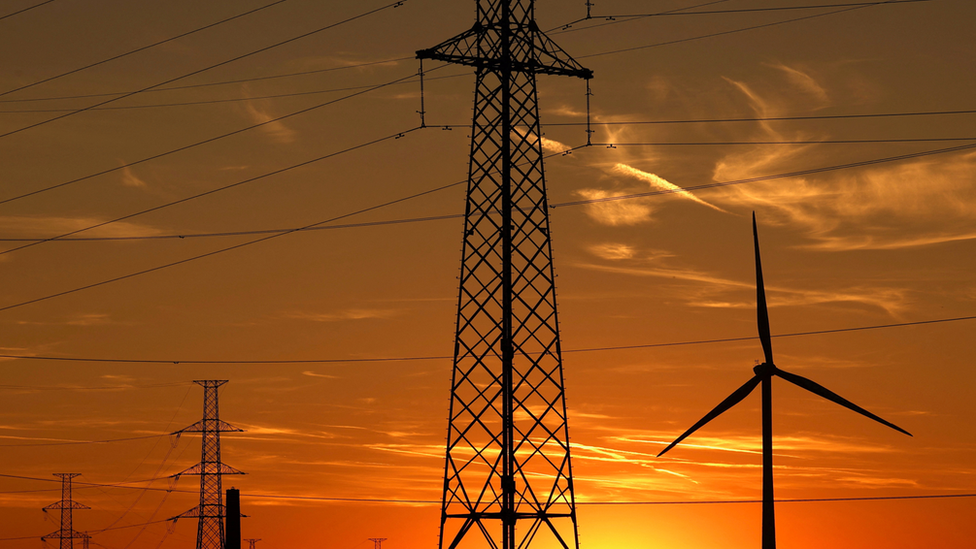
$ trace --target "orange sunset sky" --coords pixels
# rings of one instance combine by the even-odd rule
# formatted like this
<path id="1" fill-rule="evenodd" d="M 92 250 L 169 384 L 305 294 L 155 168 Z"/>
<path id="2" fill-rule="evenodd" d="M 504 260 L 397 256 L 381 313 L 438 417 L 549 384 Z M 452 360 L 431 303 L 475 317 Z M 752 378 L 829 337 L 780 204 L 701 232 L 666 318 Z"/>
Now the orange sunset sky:
<path id="1" fill-rule="evenodd" d="M 223 461 L 248 475 L 223 479 L 242 492 L 243 538 L 261 538 L 257 548 L 370 549 L 369 537 L 383 537 L 385 549 L 434 549 L 437 545 L 462 225 L 474 77 L 471 68 L 425 62 L 423 105 L 429 127 L 420 128 L 421 91 L 415 54 L 471 27 L 475 0 L 280 0 L 1 0 L 0 10 L 0 540 L 3 548 L 41 548 L 40 537 L 58 529 L 57 514 L 40 509 L 60 499 L 59 472 L 77 472 L 74 529 L 91 532 L 93 548 L 193 549 L 196 520 L 164 521 L 197 505 L 198 477 L 166 478 L 200 461 L 199 436 L 167 436 L 201 418 L 203 390 L 191 380 L 227 379 L 220 393 L 220 418 L 247 431 L 223 436 Z M 760 421 L 758 392 L 658 460 L 654 455 L 747 379 L 762 353 L 756 334 L 751 212 L 757 212 L 773 336 L 941 320 L 945 322 L 773 338 L 778 366 L 810 378 L 913 433 L 911 439 L 779 380 L 773 385 L 777 499 L 834 499 L 777 504 L 778 538 L 781 549 L 972 547 L 976 536 L 976 364 L 976 239 L 976 3 L 971 0 L 595 0 L 589 21 L 585 0 L 537 0 L 537 22 L 565 51 L 595 73 L 590 100 L 593 145 L 586 147 L 587 96 L 582 79 L 539 77 L 539 106 L 545 133 L 546 161 L 581 546 L 587 549 L 747 549 L 760 541 Z M 691 189 L 598 203 L 582 201 L 678 189 Z"/>

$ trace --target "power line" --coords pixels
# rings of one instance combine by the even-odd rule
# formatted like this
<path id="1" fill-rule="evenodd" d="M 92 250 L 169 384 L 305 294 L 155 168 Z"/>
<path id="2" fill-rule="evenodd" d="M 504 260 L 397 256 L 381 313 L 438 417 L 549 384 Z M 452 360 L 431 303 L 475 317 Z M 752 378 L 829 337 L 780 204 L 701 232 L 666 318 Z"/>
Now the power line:
<path id="1" fill-rule="evenodd" d="M 961 494 L 929 494 L 909 496 L 887 496 L 786 499 L 777 499 L 776 503 L 812 503 L 835 502 L 895 501 L 969 498 L 976 497 L 976 493 L 963 493 Z M 439 500 L 356 498 L 322 497 L 312 496 L 294 496 L 248 493 L 247 498 L 272 499 L 282 499 L 355 503 L 402 504 L 422 504 L 437 505 L 443 503 Z M 717 500 L 675 501 L 659 500 L 657 501 L 609 502 L 593 501 L 576 501 L 577 505 L 692 505 L 752 504 L 761 503 L 761 500 Z M 96 532 L 100 532 L 145 526 L 172 521 L 174 519 L 163 519 L 144 523 L 106 528 Z M 8 541 L 37 539 L 37 535 L 31 536 L 0 538 L 0 541 Z M 180 493 L 194 493 L 194 492 L 180 489 Z M 166 489 L 150 489 L 156 491 Z"/>
<path id="2" fill-rule="evenodd" d="M 15 201 L 70 185 L 96 177 L 104 175 L 190 149 L 199 146 L 210 143 L 260 127 L 313 111 L 317 109 L 343 101 L 415 77 L 415 75 L 409 75 L 373 87 L 303 109 L 272 119 L 223 134 L 153 155 L 112 168 L 32 191 L 23 194 L 0 200 L 0 205 Z M 95 227 L 89 227 L 82 230 L 87 230 Z"/>
<path id="3" fill-rule="evenodd" d="M 789 19 L 719 32 L 676 40 L 626 48 L 578 56 L 577 59 L 589 58 L 628 52 L 682 43 L 716 37 L 765 28 L 843 13 L 875 6 L 887 4 L 901 3 L 907 1 L 927 2 L 931 0 L 887 0 L 845 8 L 824 13 L 810 15 Z"/>
<path id="4" fill-rule="evenodd" d="M 901 143 L 944 142 L 967 141 L 976 141 L 976 137 L 935 137 L 933 138 L 884 138 L 862 139 L 822 139 L 800 140 L 738 141 L 703 141 L 681 142 L 677 141 L 641 142 L 620 142 L 592 143 L 593 146 L 619 147 L 624 146 L 745 146 L 768 145 L 800 145 L 823 144 L 868 144 Z"/>
<path id="5" fill-rule="evenodd" d="M 0 16 L 0 21 L 31 10 L 44 5 L 54 2 L 56 0 L 47 0 L 37 4 L 18 10 L 2 16 Z"/>
<path id="6" fill-rule="evenodd" d="M 403 134 L 399 133 L 391 136 L 372 141 L 364 145 L 357 146 L 289 166 L 203 192 L 159 205 L 75 230 L 47 239 L 26 244 L 6 250 L 0 251 L 0 255 L 6 254 L 90 230 L 153 212 L 220 192 L 282 173 L 351 151 L 392 138 Z"/>
<path id="7" fill-rule="evenodd" d="M 965 145 L 856 162 L 777 174 L 690 186 L 677 189 L 658 190 L 619 196 L 555 203 L 549 206 L 553 209 L 570 206 L 577 206 L 611 201 L 624 200 L 693 191 L 726 186 L 788 178 L 887 163 L 933 155 L 943 154 L 976 148 L 975 143 Z M 44 239 L 34 238 L 0 238 L 0 242 L 20 242 L 37 243 L 49 241 L 64 242 L 131 241 L 242 236 L 264 234 L 279 234 L 304 231 L 332 230 L 423 222 L 461 218 L 464 214 L 443 214 L 443 215 L 396 219 L 350 224 L 277 229 L 205 233 L 142 236 L 61 238 L 62 236 Z M 561 156 L 595 145 L 591 144 L 578 146 L 559 153 L 555 153 L 546 157 Z M 418 196 L 464 184 L 467 181 L 459 181 L 429 191 Z M 27 246 L 21 246 L 7 251 L 20 249 Z M 111 223 L 106 222 L 96 226 Z M 431 128 L 437 126 L 425 126 Z"/>
<path id="8" fill-rule="evenodd" d="M 39 443 L 7 444 L 0 444 L 0 447 L 30 447 L 53 446 L 79 445 L 90 444 L 101 444 L 119 442 L 124 442 L 136 440 L 141 440 L 171 436 L 173 433 L 167 433 L 163 434 L 159 434 L 120 438 L 88 441 L 66 441 Z"/>
<path id="9" fill-rule="evenodd" d="M 909 496 L 880 496 L 858 497 L 775 499 L 776 503 L 799 503 L 832 502 L 884 501 L 963 498 L 976 497 L 976 493 L 965 493 L 961 494 L 932 494 Z M 720 504 L 762 503 L 762 500 L 710 500 L 688 501 L 663 501 L 610 502 L 577 502 L 578 505 L 687 505 Z"/>
<path id="10" fill-rule="evenodd" d="M 50 242 L 63 242 L 71 243 L 80 242 L 121 241 L 142 240 L 161 240 L 245 236 L 305 231 L 335 230 L 421 222 L 461 218 L 464 214 L 447 214 L 443 215 L 390 220 L 311 227 L 307 228 L 266 229 L 209 233 L 197 233 L 142 236 L 91 237 L 58 238 Z M 0 242 L 39 242 L 47 239 L 27 238 L 0 238 Z M 448 188 L 464 184 L 467 181 L 459 181 L 442 188 Z"/>
<path id="11" fill-rule="evenodd" d="M 868 7 L 884 4 L 893 4 L 927 2 L 930 0 L 890 0 L 888 1 L 857 2 L 811 5 L 766 7 L 756 8 L 740 8 L 721 10 L 688 11 L 688 9 L 667 11 L 663 12 L 601 15 L 594 15 L 571 22 L 565 25 L 571 25 L 588 20 L 641 19 L 657 17 L 684 16 L 715 15 L 770 12 L 807 10 L 837 8 Z M 587 27 L 579 30 L 586 30 L 604 25 L 595 25 L 591 27 Z"/>
<path id="12" fill-rule="evenodd" d="M 331 359 L 259 360 L 193 360 L 171 359 L 122 359 L 87 357 L 66 357 L 31 355 L 15 355 L 3 354 L 0 358 L 45 361 L 85 362 L 100 363 L 159 364 L 190 364 L 194 365 L 237 364 L 314 364 L 405 362 L 417 361 L 450 360 L 452 356 L 377 357 L 365 358 Z M 976 320 L 976 315 L 874 325 L 777 334 L 770 337 L 777 338 L 799 337 L 894 328 Z M 563 349 L 562 353 L 579 353 L 681 346 L 736 342 L 755 340 L 758 336 L 741 336 L 725 338 L 653 343 L 581 348 L 577 349 Z"/>
<path id="13" fill-rule="evenodd" d="M 0 93 L 0 97 L 26 89 L 95 67 L 155 47 L 220 25 L 263 10 L 282 3 L 288 0 L 277 0 L 271 3 L 225 19 L 206 25 L 178 35 L 107 58 L 82 67 L 77 68 Z"/>
<path id="14" fill-rule="evenodd" d="M 33 128 L 105 105 L 143 92 L 155 88 L 205 72 L 210 70 L 281 46 L 313 35 L 349 22 L 368 16 L 386 9 L 400 7 L 406 0 L 399 1 L 362 13 L 346 19 L 288 39 L 249 52 L 232 58 L 150 86 L 70 112 L 36 123 L 16 129 L 0 135 L 0 138 L 6 137 Z"/>
<path id="15" fill-rule="evenodd" d="M 763 176 L 697 185 L 674 190 L 670 189 L 595 199 L 582 200 L 551 205 L 552 208 L 607 202 L 699 190 L 757 182 L 816 174 L 881 164 L 888 163 L 934 155 L 956 152 L 976 148 L 976 143 L 958 146 L 880 158 L 869 160 L 796 171 L 767 176 Z"/>
<path id="16" fill-rule="evenodd" d="M 270 234 L 257 239 L 165 264 L 49 295 L 1 307 L 0 312 L 43 301 L 139 276 L 208 257 L 293 233 L 304 231 L 336 221 L 437 192 L 460 184 L 456 182 L 450 184 L 379 204 L 284 232 Z M 549 205 L 553 208 L 623 200 L 713 188 L 792 177 L 815 174 L 885 163 L 976 148 L 976 144 L 965 145 L 851 163 L 797 171 L 780 174 L 698 185 L 674 190 L 670 189 L 603 198 L 560 203 Z M 426 126 L 419 126 L 406 131 L 385 137 L 347 149 L 259 176 L 264 177 L 289 170 L 367 146 L 391 139 L 397 139 Z M 376 224 L 391 224 L 391 222 L 377 222 Z M 19 247 L 9 251 L 23 248 L 34 243 Z M 571 150 L 559 154 L 568 154 Z"/>
<path id="17" fill-rule="evenodd" d="M 146 385 L 126 385 L 84 386 L 38 386 L 16 385 L 0 385 L 0 390 L 18 390 L 41 391 L 71 391 L 114 390 L 139 389 L 184 386 L 190 386 L 193 382 L 171 382 Z"/>
<path id="18" fill-rule="evenodd" d="M 433 189 L 413 195 L 355 211 L 301 227 L 289 232 L 273 234 L 239 244 L 222 248 L 173 262 L 135 272 L 42 297 L 29 300 L 0 308 L 3 311 L 97 287 L 157 271 L 255 244 L 320 225 L 363 213 L 408 200 L 434 192 L 441 189 Z M 260 176 L 265 177 L 314 163 L 335 156 L 389 140 L 397 139 L 422 128 L 419 126 L 414 128 L 351 147 L 346 149 L 297 164 Z"/>
<path id="19" fill-rule="evenodd" d="M 918 111 L 883 113 L 863 113 L 831 115 L 782 116 L 778 117 L 749 117 L 727 118 L 656 120 L 646 121 L 617 121 L 595 122 L 595 124 L 612 126 L 617 125 L 687 124 L 714 123 L 760 122 L 779 121 L 793 121 L 872 118 L 895 117 L 931 116 L 942 115 L 959 115 L 976 114 L 976 110 L 946 110 L 942 111 Z M 567 123 L 548 123 L 544 126 L 585 126 L 586 122 L 569 122 Z"/>
<path id="20" fill-rule="evenodd" d="M 215 99 L 166 103 L 157 103 L 106 107 L 91 109 L 95 111 L 125 110 L 180 107 L 216 104 L 296 97 L 357 90 L 373 89 L 386 84 L 370 84 L 366 85 L 353 86 L 320 90 L 284 93 L 260 96 Z M 19 110 L 0 110 L 0 114 L 35 113 L 68 112 L 74 109 L 23 109 Z M 469 75 L 465 74 L 448 75 L 439 77 L 427 78 L 427 80 L 439 80 L 456 78 Z M 416 74 L 395 83 L 399 84 L 410 83 L 417 78 Z"/>
<path id="21" fill-rule="evenodd" d="M 403 57 L 399 58 L 345 65 L 338 67 L 334 67 L 281 74 L 240 79 L 219 81 L 188 85 L 160 87 L 144 91 L 143 93 L 153 93 L 215 86 L 285 78 L 366 67 L 376 65 L 395 63 L 407 60 L 413 60 L 415 57 Z M 37 102 L 86 98 L 107 97 L 126 94 L 131 92 L 114 92 L 65 96 L 57 96 L 34 98 L 12 99 L 0 99 L 0 103 Z M 32 111 L 4 111 L 8 112 L 34 112 Z"/>
<path id="22" fill-rule="evenodd" d="M 601 125 L 685 124 L 784 121 L 839 119 L 851 119 L 893 117 L 959 115 L 976 114 L 976 110 L 949 110 L 945 111 L 919 111 L 895 113 L 875 113 L 831 115 L 725 118 L 643 121 L 628 121 L 600 122 Z M 0 200 L 0 205 L 52 190 L 130 167 L 234 135 L 264 125 L 272 123 L 325 106 L 357 96 L 357 95 L 413 79 L 416 75 L 412 75 L 380 84 L 359 93 L 347 96 L 303 110 L 292 113 L 258 124 L 246 127 L 235 131 L 161 153 L 99 172 L 5 199 Z M 550 123 L 543 126 L 582 126 L 587 124 L 582 122 L 572 122 L 568 123 Z M 30 241 L 42 239 L 0 239 L 0 241 Z M 466 124 L 448 124 L 441 127 L 462 127 Z M 449 75 L 441 78 L 453 78 L 461 75 Z M 437 67 L 427 72 L 432 72 L 443 67 Z M 119 239 L 128 239 L 128 237 L 119 237 Z"/>

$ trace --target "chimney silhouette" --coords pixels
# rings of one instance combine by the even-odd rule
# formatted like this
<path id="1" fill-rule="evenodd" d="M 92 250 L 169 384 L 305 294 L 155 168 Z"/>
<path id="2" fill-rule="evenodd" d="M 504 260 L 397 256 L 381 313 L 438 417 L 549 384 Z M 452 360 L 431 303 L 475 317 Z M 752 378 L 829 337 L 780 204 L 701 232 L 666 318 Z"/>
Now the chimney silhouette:
<path id="1" fill-rule="evenodd" d="M 226 491 L 225 534 L 225 549 L 241 549 L 241 519 L 240 496 L 239 490 L 235 488 L 230 488 Z"/>

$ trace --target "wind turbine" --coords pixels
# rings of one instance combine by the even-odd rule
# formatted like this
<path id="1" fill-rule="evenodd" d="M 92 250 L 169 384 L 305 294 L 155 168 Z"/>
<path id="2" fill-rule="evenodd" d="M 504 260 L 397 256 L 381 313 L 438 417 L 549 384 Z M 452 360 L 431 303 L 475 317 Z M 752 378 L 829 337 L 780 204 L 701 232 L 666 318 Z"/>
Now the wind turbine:
<path id="1" fill-rule="evenodd" d="M 754 367 L 754 376 L 657 455 L 660 457 L 697 430 L 741 401 L 753 391 L 757 386 L 762 385 L 762 434 L 763 482 L 762 549 L 775 549 L 775 524 L 773 483 L 772 404 L 771 393 L 772 377 L 777 376 L 813 393 L 843 406 L 905 434 L 912 436 L 909 432 L 852 403 L 813 381 L 798 375 L 784 371 L 776 366 L 773 360 L 769 322 L 764 289 L 755 212 L 753 212 L 753 228 L 756 265 L 758 330 L 765 357 L 765 362 Z"/>

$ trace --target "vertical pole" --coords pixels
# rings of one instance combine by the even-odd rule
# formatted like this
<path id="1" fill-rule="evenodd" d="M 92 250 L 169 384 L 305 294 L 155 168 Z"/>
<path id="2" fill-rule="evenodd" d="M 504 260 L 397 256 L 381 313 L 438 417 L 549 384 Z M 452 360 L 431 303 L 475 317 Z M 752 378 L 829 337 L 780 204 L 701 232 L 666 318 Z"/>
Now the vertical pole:
<path id="1" fill-rule="evenodd" d="M 590 105 L 591 101 L 590 98 L 592 94 L 589 82 L 587 79 L 586 84 L 586 130 L 587 140 L 586 145 L 591 147 L 591 137 L 593 132 L 591 128 Z"/>
<path id="2" fill-rule="evenodd" d="M 426 128 L 425 115 L 425 103 L 424 84 L 424 80 L 423 59 L 420 59 L 420 65 L 418 73 L 419 77 L 420 89 L 420 110 L 419 112 L 421 120 L 421 128 Z"/>
<path id="3" fill-rule="evenodd" d="M 514 452 L 514 396 L 513 391 L 514 367 L 512 257 L 513 238 L 512 205 L 512 122 L 511 103 L 512 80 L 511 51 L 512 29 L 511 4 L 509 0 L 504 0 L 502 4 L 501 29 L 501 66 L 500 75 L 502 98 L 501 118 L 502 122 L 501 148 L 502 168 L 502 284 L 503 326 L 502 334 L 503 374 L 503 449 L 504 453 L 503 474 L 503 549 L 515 549 L 515 484 L 514 473 L 516 466 Z"/>
<path id="4" fill-rule="evenodd" d="M 72 508 L 71 504 L 72 498 L 71 479 L 76 475 L 68 474 L 62 474 L 62 491 L 60 521 L 60 549 L 73 549 L 73 531 Z"/>
<path id="5" fill-rule="evenodd" d="M 771 394 L 772 376 L 767 373 L 762 382 L 762 429 L 763 463 L 762 545 L 762 549 L 776 549 L 775 535 L 774 495 L 773 482 L 773 453 L 772 430 L 772 398 Z"/>

